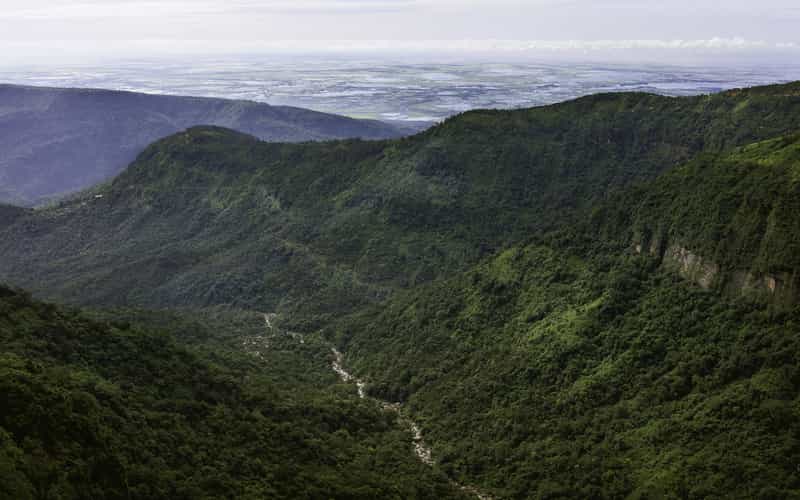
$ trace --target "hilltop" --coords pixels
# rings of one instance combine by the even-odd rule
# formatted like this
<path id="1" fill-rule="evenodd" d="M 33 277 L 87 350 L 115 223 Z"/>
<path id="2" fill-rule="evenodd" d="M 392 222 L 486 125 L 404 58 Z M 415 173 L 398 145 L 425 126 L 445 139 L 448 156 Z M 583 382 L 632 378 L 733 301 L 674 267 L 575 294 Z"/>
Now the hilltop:
<path id="1" fill-rule="evenodd" d="M 581 213 L 628 186 L 651 179 L 701 154 L 712 154 L 800 129 L 800 97 L 795 84 L 687 98 L 670 98 L 644 94 L 604 94 L 531 110 L 467 112 L 416 136 L 390 141 L 348 141 L 298 144 L 271 144 L 221 128 L 193 128 L 152 144 L 117 178 L 87 195 L 24 216 L 2 231 L 0 277 L 50 297 L 86 303 L 159 307 L 228 304 L 257 309 L 281 309 L 316 324 L 407 287 L 448 276 L 510 244 L 581 219 Z"/>
<path id="2" fill-rule="evenodd" d="M 201 125 L 218 125 L 241 131 L 269 141 L 294 142 L 360 137 L 370 139 L 397 137 L 415 131 L 376 121 L 360 120 L 297 108 L 233 100 L 148 94 L 90 89 L 71 89 L 0 85 L 0 202 L 31 205 L 78 191 L 113 177 L 126 167 L 144 147 L 156 140 L 192 126 Z"/>

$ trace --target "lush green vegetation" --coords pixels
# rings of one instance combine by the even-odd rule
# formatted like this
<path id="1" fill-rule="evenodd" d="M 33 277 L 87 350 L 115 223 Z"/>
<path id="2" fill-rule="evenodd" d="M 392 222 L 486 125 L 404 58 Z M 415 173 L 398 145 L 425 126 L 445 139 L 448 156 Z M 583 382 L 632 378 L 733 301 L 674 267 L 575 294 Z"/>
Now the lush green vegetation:
<path id="1" fill-rule="evenodd" d="M 687 247 L 720 267 L 718 286 L 739 293 L 746 284 L 736 280 L 736 271 L 776 277 L 779 281 L 778 299 L 791 305 L 797 302 L 800 290 L 800 185 L 800 135 L 795 134 L 749 145 L 725 155 L 705 155 L 679 168 L 674 169 L 654 182 L 627 191 L 609 203 L 597 208 L 588 223 L 577 230 L 590 235 L 597 234 L 605 241 L 619 243 L 621 247 L 639 244 L 644 252 L 659 254 L 671 243 Z"/>
<path id="2" fill-rule="evenodd" d="M 345 318 L 327 331 L 348 351 L 363 377 L 372 377 L 369 391 L 381 397 L 408 402 L 432 438 L 442 466 L 455 476 L 480 478 L 483 485 L 506 497 L 703 498 L 796 498 L 800 493 L 797 466 L 800 461 L 800 315 L 797 298 L 800 137 L 792 135 L 749 145 L 721 155 L 706 154 L 649 182 L 628 189 L 592 209 L 585 220 L 505 250 L 464 274 L 399 294 L 388 302 Z M 717 294 L 702 291 L 661 266 L 665 248 L 675 242 L 718 264 Z M 735 273 L 784 273 L 786 293 L 762 302 L 731 287 Z"/>
<path id="3" fill-rule="evenodd" d="M 477 478 L 487 490 L 507 498 L 796 498 L 800 493 L 797 466 L 800 461 L 800 320 L 798 311 L 771 314 L 767 306 L 727 303 L 659 269 L 656 260 L 645 257 L 590 257 L 566 248 L 541 243 L 507 250 L 462 276 L 399 295 L 388 304 L 361 312 L 332 328 L 374 395 L 407 402 L 434 446 L 435 456 L 445 470 L 458 477 Z"/>
<path id="4" fill-rule="evenodd" d="M 93 320 L 80 313 L 33 301 L 29 296 L 0 287 L 0 484 L 2 498 L 198 499 L 203 498 L 435 498 L 460 497 L 442 474 L 420 463 L 413 454 L 408 430 L 398 425 L 393 414 L 380 411 L 375 405 L 358 400 L 352 387 L 337 385 L 327 346 L 312 339 L 303 344 L 276 335 L 258 358 L 241 352 L 242 336 L 264 334 L 263 320 L 259 315 L 215 312 L 196 319 L 181 314 L 131 313 L 125 315 L 104 313 L 104 321 Z M 176 342 L 167 330 L 174 331 L 196 348 L 187 348 Z M 141 328 L 137 322 L 162 325 L 159 329 Z M 236 349 L 223 347 L 235 339 Z M 217 330 L 229 331 L 219 338 Z"/>
<path id="5" fill-rule="evenodd" d="M 800 128 L 800 83 L 691 98 L 669 98 L 643 94 L 612 94 L 593 96 L 557 105 L 509 112 L 479 111 L 466 113 L 415 137 L 387 142 L 352 141 L 297 145 L 260 143 L 250 137 L 218 129 L 194 129 L 152 145 L 116 181 L 87 195 L 18 220 L 0 239 L 0 277 L 50 297 L 87 303 L 158 307 L 230 304 L 245 308 L 286 311 L 303 329 L 320 326 L 344 312 L 383 298 L 391 291 L 450 275 L 533 233 L 559 226 L 618 188 L 649 179 L 701 152 L 716 152 Z"/>
<path id="6" fill-rule="evenodd" d="M 223 129 L 199 127 L 152 145 L 121 177 L 87 195 L 44 210 L 17 213 L 0 231 L 0 275 L 50 297 L 96 305 L 199 308 L 159 312 L 122 310 L 93 313 L 93 319 L 55 309 L 58 328 L 14 327 L 28 335 L 6 335 L 12 389 L 31 398 L 1 425 L 6 483 L 41 488 L 30 461 L 41 456 L 52 472 L 69 470 L 60 457 L 74 456 L 83 481 L 64 483 L 95 487 L 92 456 L 115 456 L 127 475 L 147 457 L 136 484 L 181 485 L 184 496 L 213 495 L 218 484 L 239 488 L 234 495 L 433 496 L 452 493 L 444 476 L 413 461 L 406 434 L 388 416 L 336 383 L 322 337 L 337 342 L 377 397 L 404 402 L 421 425 L 444 473 L 509 498 L 800 498 L 800 312 L 797 301 L 800 192 L 800 83 L 679 99 L 640 94 L 601 94 L 554 106 L 509 112 L 471 111 L 413 138 L 381 142 L 351 141 L 295 145 L 263 143 Z M 15 426 L 47 400 L 47 393 L 86 392 L 96 400 L 102 438 L 83 439 L 57 430 L 53 449 L 36 433 L 27 446 Z M 284 343 L 263 358 L 242 358 L 241 341 L 261 329 L 258 315 L 249 311 L 278 311 L 283 325 L 311 334 L 308 344 Z M 52 309 L 7 291 L 11 324 L 39 325 Z M 680 246 L 682 258 L 714 272 L 704 291 L 670 270 L 669 246 Z M 193 462 L 161 439 L 167 421 Z M 733 291 L 779 284 L 781 293 L 742 294 Z M 61 331 L 83 332 L 86 340 L 61 342 Z M 135 432 L 144 435 L 146 453 L 130 447 Z M 98 393 L 105 382 L 124 391 Z M 27 360 L 55 368 L 36 372 Z M 302 437 L 274 430 L 303 428 Z M 21 391 L 19 379 L 39 383 Z M 63 416 L 76 419 L 77 402 Z M 198 483 L 210 475 L 220 483 Z"/>

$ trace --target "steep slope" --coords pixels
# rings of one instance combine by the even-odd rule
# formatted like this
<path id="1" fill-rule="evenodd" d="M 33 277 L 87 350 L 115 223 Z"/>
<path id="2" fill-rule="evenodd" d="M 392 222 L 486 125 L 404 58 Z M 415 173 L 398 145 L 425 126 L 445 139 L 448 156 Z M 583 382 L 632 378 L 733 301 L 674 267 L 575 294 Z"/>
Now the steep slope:
<path id="1" fill-rule="evenodd" d="M 237 328 L 215 321 L 185 319 L 178 313 L 162 316 L 151 312 L 146 323 L 161 325 L 158 329 L 138 327 L 125 316 L 106 313 L 103 321 L 95 321 L 80 313 L 37 302 L 23 294 L 0 286 L 0 453 L 0 497 L 5 498 L 205 499 L 322 498 L 463 498 L 442 474 L 419 462 L 412 452 L 409 432 L 398 425 L 393 414 L 359 401 L 352 388 L 339 387 L 330 366 L 328 347 L 310 340 L 302 345 L 289 338 L 270 337 L 256 357 L 225 349 L 221 340 L 202 348 L 209 339 L 220 339 L 220 329 L 242 341 L 238 328 L 257 329 L 263 337 L 263 318 L 255 314 L 224 318 L 237 321 Z M 190 349 L 174 341 L 164 326 L 188 333 L 199 348 Z"/>
<path id="2" fill-rule="evenodd" d="M 215 125 L 228 127 L 271 141 L 301 141 L 359 137 L 374 139 L 399 136 L 412 131 L 375 121 L 358 120 L 296 108 L 271 106 L 252 102 L 201 98 L 168 96 L 97 90 L 42 88 L 0 85 L 0 202 L 23 204 L 33 203 L 83 189 L 115 175 L 128 165 L 143 148 L 155 140 L 195 125 Z"/>
<path id="3" fill-rule="evenodd" d="M 800 455 L 800 369 L 800 312 L 776 313 L 763 306 L 729 303 L 656 266 L 656 262 L 644 257 L 615 258 L 607 255 L 592 258 L 540 244 L 510 249 L 462 276 L 397 295 L 389 302 L 346 319 L 330 329 L 371 394 L 404 402 L 419 423 L 436 460 L 448 474 L 461 477 L 502 498 L 795 498 L 800 492 L 796 468 Z"/>
<path id="4" fill-rule="evenodd" d="M 648 180 L 702 152 L 717 152 L 800 128 L 800 83 L 690 98 L 668 98 L 643 94 L 612 94 L 593 96 L 553 106 L 515 111 L 479 111 L 467 113 L 414 137 L 384 142 L 351 141 L 294 145 L 262 143 L 244 135 L 214 128 L 195 128 L 152 145 L 118 178 L 89 195 L 22 217 L 2 232 L 0 276 L 50 297 L 88 303 L 157 306 L 233 303 L 247 308 L 290 311 L 298 326 L 314 327 L 362 304 L 381 299 L 393 290 L 447 276 L 509 244 L 575 220 L 575 215 L 625 186 Z"/>
<path id="5" fill-rule="evenodd" d="M 479 479 L 487 489 L 508 498 L 793 498 L 800 494 L 796 465 L 800 459 L 800 315 L 798 281 L 800 136 L 793 135 L 750 145 L 723 155 L 705 156 L 619 195 L 598 207 L 587 221 L 506 250 L 458 277 L 399 293 L 389 301 L 346 318 L 329 329 L 374 394 L 407 403 L 422 426 L 436 458 L 449 473 Z"/>
<path id="6" fill-rule="evenodd" d="M 705 288 L 721 289 L 738 295 L 761 296 L 778 303 L 795 304 L 800 296 L 800 157 L 800 135 L 795 134 L 749 145 L 724 156 L 704 156 L 662 177 L 656 182 L 626 192 L 594 213 L 588 228 L 594 228 L 602 239 L 658 258 L 666 265 Z"/>

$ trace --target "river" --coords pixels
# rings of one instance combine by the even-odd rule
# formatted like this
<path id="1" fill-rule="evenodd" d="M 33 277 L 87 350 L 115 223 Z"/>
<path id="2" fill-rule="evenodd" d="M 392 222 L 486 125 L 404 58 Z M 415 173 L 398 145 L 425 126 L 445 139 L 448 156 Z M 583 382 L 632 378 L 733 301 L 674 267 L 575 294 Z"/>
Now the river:
<path id="1" fill-rule="evenodd" d="M 417 423 L 407 416 L 401 403 L 393 403 L 369 397 L 366 391 L 366 382 L 356 377 L 346 370 L 344 363 L 344 354 L 334 347 L 330 347 L 333 357 L 331 367 L 343 382 L 355 384 L 360 399 L 368 399 L 373 401 L 385 410 L 395 413 L 400 424 L 407 428 L 410 432 L 415 455 L 421 462 L 429 466 L 435 466 L 435 462 L 431 448 L 425 443 L 421 429 Z M 265 326 L 270 335 L 262 337 L 253 337 L 245 339 L 243 343 L 244 347 L 253 354 L 262 357 L 258 347 L 269 348 L 268 338 L 278 333 L 272 321 L 277 316 L 273 314 L 262 314 Z M 494 500 L 492 497 L 470 486 L 463 485 L 453 482 L 456 487 L 480 500 Z M 297 332 L 281 331 L 300 343 L 305 344 L 303 336 Z"/>

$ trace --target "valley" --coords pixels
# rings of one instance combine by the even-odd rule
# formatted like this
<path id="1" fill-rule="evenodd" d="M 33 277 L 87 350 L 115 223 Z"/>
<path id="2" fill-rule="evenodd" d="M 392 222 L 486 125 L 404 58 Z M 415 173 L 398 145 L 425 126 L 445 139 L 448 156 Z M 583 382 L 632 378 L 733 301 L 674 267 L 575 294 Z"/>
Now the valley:
<path id="1" fill-rule="evenodd" d="M 264 329 L 262 316 L 244 311 L 75 311 L 37 302 L 24 294 L 0 287 L 0 339 L 5 347 L 0 360 L 4 404 L 0 409 L 0 494 L 6 498 L 39 498 L 57 494 L 70 497 L 137 498 L 377 498 L 467 498 L 440 473 L 416 459 L 408 430 L 377 406 L 361 401 L 351 388 L 341 383 L 330 368 L 330 352 L 324 342 L 299 343 L 291 337 L 275 336 L 273 345 L 256 358 L 241 350 L 241 339 Z"/>
<path id="2" fill-rule="evenodd" d="M 470 110 L 411 137 L 272 144 L 226 128 L 195 126 L 152 143 L 114 180 L 35 211 L 0 204 L 0 281 L 31 291 L 0 289 L 0 327 L 8 402 L 0 420 L 1 468 L 25 498 L 42 498 L 49 490 L 118 498 L 209 498 L 227 491 L 236 498 L 794 498 L 800 490 L 795 467 L 800 459 L 800 260 L 800 83 L 790 83 L 683 98 L 634 93 L 599 94 L 552 105 L 512 111 Z M 45 437 L 29 422 L 79 418 L 80 435 L 57 426 Z M 100 443 L 110 443 L 100 456 L 113 458 L 113 472 L 92 457 Z M 98 473 L 112 479 L 101 486 L 89 479 Z M 54 472 L 36 476 L 37 463 Z M 74 473 L 57 476 L 69 461 Z M 62 394 L 70 406 L 53 404 Z"/>

